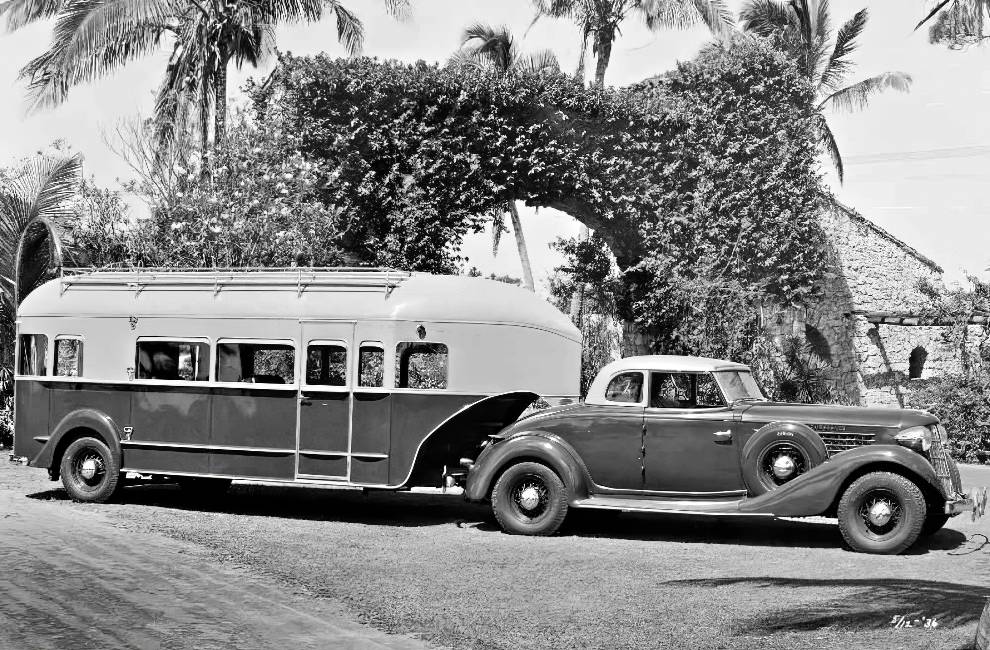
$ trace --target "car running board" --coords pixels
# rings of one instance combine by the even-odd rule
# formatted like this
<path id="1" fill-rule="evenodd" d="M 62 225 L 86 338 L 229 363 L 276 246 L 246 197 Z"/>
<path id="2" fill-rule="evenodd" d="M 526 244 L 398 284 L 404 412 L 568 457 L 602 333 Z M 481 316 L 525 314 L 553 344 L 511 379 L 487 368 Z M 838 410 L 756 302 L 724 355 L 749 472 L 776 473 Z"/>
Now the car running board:
<path id="1" fill-rule="evenodd" d="M 739 505 L 744 499 L 722 500 L 687 500 L 624 498 L 597 496 L 593 496 L 588 498 L 576 500 L 569 505 L 575 508 L 618 510 L 632 512 L 660 512 L 684 514 L 696 514 L 773 517 L 772 513 L 740 512 Z"/>

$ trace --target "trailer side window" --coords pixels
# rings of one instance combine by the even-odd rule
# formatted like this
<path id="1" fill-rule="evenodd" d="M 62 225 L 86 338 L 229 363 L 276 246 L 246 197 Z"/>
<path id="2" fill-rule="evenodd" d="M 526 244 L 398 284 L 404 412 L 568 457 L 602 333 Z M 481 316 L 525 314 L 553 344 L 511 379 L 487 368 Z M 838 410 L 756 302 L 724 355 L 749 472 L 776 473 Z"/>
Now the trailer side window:
<path id="1" fill-rule="evenodd" d="M 361 387 L 369 387 L 378 388 L 383 387 L 384 361 L 384 347 L 379 343 L 364 342 L 360 347 L 359 355 L 358 385 Z"/>
<path id="2" fill-rule="evenodd" d="M 311 343 L 307 349 L 306 384 L 313 386 L 346 386 L 346 349 L 343 345 L 327 343 Z"/>
<path id="3" fill-rule="evenodd" d="M 76 337 L 61 337 L 56 337 L 55 346 L 54 375 L 64 377 L 83 377 L 83 341 Z"/>
<path id="4" fill-rule="evenodd" d="M 145 340 L 138 340 L 137 345 L 136 375 L 137 379 L 151 379 L 181 381 L 209 381 L 209 363 L 210 351 L 208 343 L 191 341 Z"/>
<path id="5" fill-rule="evenodd" d="M 448 349 L 446 345 L 437 343 L 409 342 L 400 342 L 396 349 L 396 367 L 395 384 L 397 388 L 430 389 L 447 389 L 448 359 Z"/>
<path id="6" fill-rule="evenodd" d="M 217 344 L 217 381 L 224 382 L 277 384 L 294 384 L 294 346 L 284 343 L 252 342 L 238 342 L 224 341 Z"/>
<path id="7" fill-rule="evenodd" d="M 42 376 L 47 375 L 46 361 L 48 340 L 46 335 L 38 334 L 21 334 L 20 341 L 19 373 L 23 375 Z"/>

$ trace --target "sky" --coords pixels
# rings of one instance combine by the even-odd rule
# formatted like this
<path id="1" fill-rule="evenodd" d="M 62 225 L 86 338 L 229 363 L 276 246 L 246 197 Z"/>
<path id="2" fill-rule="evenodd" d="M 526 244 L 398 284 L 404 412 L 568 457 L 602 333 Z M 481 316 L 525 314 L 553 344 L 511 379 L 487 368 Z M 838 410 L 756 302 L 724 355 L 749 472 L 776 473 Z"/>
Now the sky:
<path id="1" fill-rule="evenodd" d="M 875 0 L 869 3 L 870 19 L 855 56 L 851 82 L 886 71 L 899 70 L 913 75 L 911 93 L 890 93 L 877 97 L 864 112 L 828 115 L 846 164 L 845 182 L 841 185 L 823 161 L 826 179 L 839 199 L 941 265 L 949 283 L 963 280 L 967 274 L 990 277 L 990 126 L 990 47 L 953 51 L 928 44 L 926 32 L 912 30 L 926 9 L 923 0 Z M 16 78 L 19 68 L 47 47 L 53 24 L 47 23 L 0 35 L 0 165 L 9 164 L 60 139 L 85 156 L 85 171 L 104 186 L 115 187 L 131 177 L 129 169 L 107 144 L 117 123 L 152 111 L 154 92 L 167 61 L 167 49 L 127 66 L 106 79 L 75 88 L 63 106 L 29 112 L 24 84 Z M 531 0 L 412 0 L 412 14 L 401 22 L 386 14 L 382 0 L 344 0 L 345 5 L 360 16 L 366 27 L 364 54 L 385 59 L 443 61 L 458 47 L 461 30 L 475 22 L 506 25 L 518 36 L 522 50 L 553 49 L 566 71 L 575 69 L 580 35 L 567 21 L 541 20 L 531 27 L 533 12 Z M 666 71 L 693 57 L 710 38 L 703 28 L 653 33 L 631 18 L 614 46 L 606 84 L 623 86 Z M 549 245 L 559 237 L 576 236 L 579 226 L 574 219 L 552 210 L 521 207 L 521 216 L 538 286 L 561 260 Z M 491 232 L 468 236 L 460 253 L 482 271 L 521 276 L 520 265 L 511 234 L 503 235 L 497 256 L 493 257 Z M 344 56 L 331 20 L 317 24 L 284 26 L 278 30 L 278 48 L 300 55 L 322 52 Z M 837 25 L 868 4 L 865 0 L 831 0 L 833 23 Z M 249 77 L 267 74 L 273 62 L 259 68 L 231 73 L 231 89 L 237 89 Z M 232 101 L 240 99 L 239 90 L 232 90 Z"/>

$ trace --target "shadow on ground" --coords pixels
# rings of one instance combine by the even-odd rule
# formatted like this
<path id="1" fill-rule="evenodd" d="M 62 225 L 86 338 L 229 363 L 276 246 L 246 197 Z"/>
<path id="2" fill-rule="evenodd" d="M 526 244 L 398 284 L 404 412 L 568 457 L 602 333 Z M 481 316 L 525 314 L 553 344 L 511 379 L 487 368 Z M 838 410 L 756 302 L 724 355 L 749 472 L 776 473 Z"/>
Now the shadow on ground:
<path id="1" fill-rule="evenodd" d="M 780 588 L 791 590 L 827 590 L 833 597 L 825 602 L 818 598 L 816 604 L 776 610 L 770 614 L 734 626 L 733 632 L 737 634 L 768 634 L 815 630 L 826 628 L 857 630 L 892 628 L 894 616 L 935 619 L 939 627 L 956 628 L 977 622 L 990 592 L 990 588 L 945 582 L 909 579 L 809 579 L 766 577 L 745 577 L 670 581 L 664 584 L 688 587 L 713 587 L 766 588 L 769 594 Z"/>
<path id="2" fill-rule="evenodd" d="M 467 503 L 460 496 L 410 492 L 370 491 L 253 485 L 236 485 L 224 496 L 210 497 L 185 491 L 174 485 L 153 484 L 126 487 L 117 499 L 117 505 L 137 505 L 203 512 L 222 512 L 227 514 L 407 527 L 454 525 L 495 533 L 500 530 L 488 505 Z M 560 534 L 564 536 L 770 547 L 838 548 L 844 545 L 837 526 L 832 521 L 713 516 L 622 513 L 611 511 L 571 510 Z M 957 530 L 945 529 L 921 540 L 907 553 L 916 554 L 957 549 L 964 545 L 966 537 Z M 68 500 L 65 490 L 55 489 L 27 495 L 40 500 Z"/>

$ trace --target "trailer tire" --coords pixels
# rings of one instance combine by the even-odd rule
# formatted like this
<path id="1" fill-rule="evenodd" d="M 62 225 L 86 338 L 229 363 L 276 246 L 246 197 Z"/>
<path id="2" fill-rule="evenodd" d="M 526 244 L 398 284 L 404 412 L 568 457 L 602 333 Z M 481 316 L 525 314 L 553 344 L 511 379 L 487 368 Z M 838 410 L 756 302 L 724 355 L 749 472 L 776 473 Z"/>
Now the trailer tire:
<path id="1" fill-rule="evenodd" d="M 120 472 L 109 447 L 100 439 L 93 437 L 82 437 L 70 443 L 63 453 L 60 464 L 61 479 L 67 493 L 73 501 L 104 503 L 110 500 L 116 493 L 120 484 Z"/>

